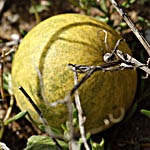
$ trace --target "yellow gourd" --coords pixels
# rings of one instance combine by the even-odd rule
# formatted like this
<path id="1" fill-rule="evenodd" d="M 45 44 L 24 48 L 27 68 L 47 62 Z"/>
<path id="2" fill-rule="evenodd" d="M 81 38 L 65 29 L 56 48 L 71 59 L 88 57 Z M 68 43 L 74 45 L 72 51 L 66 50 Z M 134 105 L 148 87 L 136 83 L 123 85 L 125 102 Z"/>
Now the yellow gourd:
<path id="1" fill-rule="evenodd" d="M 28 110 L 29 113 L 32 119 L 36 124 L 40 124 L 41 122 L 38 115 L 26 98 L 17 87 L 22 86 L 30 96 L 42 112 L 49 125 L 54 128 L 61 130 L 61 124 L 65 122 L 68 118 L 68 107 L 64 104 L 59 104 L 55 107 L 51 107 L 45 103 L 41 95 L 41 89 L 38 74 L 35 65 L 41 73 L 44 85 L 45 97 L 51 103 L 64 98 L 73 87 L 74 85 L 74 73 L 67 68 L 68 63 L 82 65 L 92 65 L 94 66 L 104 64 L 103 58 L 104 54 L 110 51 L 104 42 L 105 35 L 104 32 L 98 32 L 102 29 L 106 31 L 108 35 L 107 41 L 109 46 L 113 49 L 115 47 L 116 43 L 121 37 L 109 26 L 91 17 L 78 14 L 63 14 L 61 15 L 54 16 L 42 22 L 32 29 L 25 37 L 21 43 L 14 57 L 12 68 L 12 84 L 15 97 L 16 97 L 17 103 L 21 110 Z M 96 71 L 85 83 L 83 83 L 79 89 L 79 94 L 84 115 L 86 117 L 85 128 L 87 132 L 96 133 L 104 129 L 109 127 L 116 122 L 120 121 L 129 107 L 132 103 L 136 91 L 137 77 L 136 71 L 127 69 L 128 70 L 109 72 Z M 131 51 L 130 50 L 125 42 L 121 42 L 118 49 L 131 55 Z M 79 74 L 79 79 L 83 78 L 83 74 Z"/>

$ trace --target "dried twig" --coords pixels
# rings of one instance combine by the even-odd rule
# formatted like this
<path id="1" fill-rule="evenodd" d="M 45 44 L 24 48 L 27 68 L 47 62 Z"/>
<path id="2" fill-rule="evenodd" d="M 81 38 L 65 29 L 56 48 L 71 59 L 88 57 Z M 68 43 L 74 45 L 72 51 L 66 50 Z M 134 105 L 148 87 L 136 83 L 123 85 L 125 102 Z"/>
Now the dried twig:
<path id="1" fill-rule="evenodd" d="M 119 65 L 125 68 L 124 69 L 128 68 L 132 67 L 130 68 L 136 68 L 134 69 L 139 68 L 149 74 L 150 74 L 150 67 L 149 69 L 148 64 L 144 64 L 134 58 L 128 54 L 125 54 L 119 50 L 117 50 L 116 53 L 119 58 L 122 59 L 122 63 Z"/>
<path id="2" fill-rule="evenodd" d="M 45 120 L 42 113 L 36 105 L 31 98 L 24 89 L 23 87 L 19 87 L 20 90 L 28 100 L 36 111 L 40 117 L 41 121 L 42 121 L 43 125 L 45 125 L 46 134 L 47 132 L 48 134 L 56 145 L 58 149 L 58 150 L 62 150 L 62 149 L 61 145 L 57 142 L 56 138 L 60 138 L 61 137 L 57 135 L 53 133 L 53 132 L 48 125 L 47 121 Z"/>
<path id="3" fill-rule="evenodd" d="M 124 19 L 133 32 L 139 40 L 146 50 L 149 56 L 150 56 L 150 45 L 149 44 L 138 30 L 131 20 L 128 16 L 123 10 L 124 9 L 121 9 L 115 0 L 110 0 L 110 1 L 119 13 Z"/>
<path id="4" fill-rule="evenodd" d="M 78 115 L 79 125 L 81 137 L 84 144 L 86 150 L 90 150 L 90 149 L 87 142 L 85 135 L 85 131 L 84 126 L 85 118 L 83 117 L 83 113 L 82 108 L 80 102 L 80 100 L 78 90 L 76 90 L 75 93 L 75 99 L 76 107 L 78 111 Z M 74 79 L 75 77 L 75 86 L 78 82 L 78 76 L 77 72 L 74 72 L 75 76 Z"/>
<path id="5" fill-rule="evenodd" d="M 127 69 L 131 68 L 129 69 L 139 68 L 146 72 L 146 73 L 150 74 L 150 70 L 147 64 L 144 64 L 140 62 L 128 54 L 126 54 L 119 50 L 116 50 L 115 54 L 118 56 L 119 60 L 106 63 L 103 64 L 99 66 L 91 66 L 81 65 L 69 64 L 69 66 L 72 66 L 76 68 L 77 70 L 77 72 L 82 73 L 87 73 L 79 82 L 78 84 L 74 86 L 74 87 L 71 91 L 72 95 L 76 89 L 78 89 L 81 84 L 86 80 L 95 72 L 101 70 L 105 72 L 106 71 L 115 71 Z M 72 68 L 71 70 L 73 70 Z"/>
<path id="6" fill-rule="evenodd" d="M 6 114 L 4 119 L 3 122 L 4 122 L 9 119 L 9 118 L 11 114 L 14 103 L 14 96 L 12 95 L 10 95 L 10 102 L 9 107 Z"/>
<path id="7" fill-rule="evenodd" d="M 44 101 L 47 105 L 50 105 L 45 95 L 44 85 L 42 76 L 40 71 L 37 66 L 33 63 L 35 69 L 38 74 L 39 82 L 40 80 L 40 93 Z"/>
<path id="8" fill-rule="evenodd" d="M 17 50 L 18 45 L 14 45 L 10 50 L 5 52 L 5 57 L 6 57 Z"/>
<path id="9" fill-rule="evenodd" d="M 16 46 L 15 46 L 8 51 L 5 50 L 7 49 L 3 49 L 1 57 L 1 68 L 0 73 L 1 87 L 0 86 L 2 99 L 4 102 L 4 106 L 6 110 L 7 110 L 5 115 L 2 121 L 2 124 L 0 132 L 0 142 L 3 136 L 3 134 L 5 130 L 5 120 L 6 122 L 9 118 L 11 114 L 13 105 L 14 103 L 14 99 L 12 93 L 8 93 L 10 94 L 10 103 L 9 108 L 7 102 L 5 101 L 5 97 L 3 85 L 3 75 L 4 71 L 5 57 L 7 56 L 15 50 L 16 50 Z"/>
<path id="10" fill-rule="evenodd" d="M 13 40 L 8 42 L 2 43 L 0 43 L 0 47 L 4 47 L 15 46 L 19 44 L 20 40 Z"/>
<path id="11" fill-rule="evenodd" d="M 116 55 L 117 59 L 121 60 L 120 61 L 120 68 L 121 70 L 127 68 L 139 68 L 146 72 L 146 79 L 150 73 L 149 65 L 150 63 L 150 58 L 148 58 L 147 64 L 144 64 L 140 62 L 128 54 L 126 54 L 119 50 L 118 49 L 120 42 L 124 41 L 124 39 L 119 39 L 116 44 L 114 49 L 113 49 L 111 53 L 106 53 L 103 57 L 105 62 L 113 63 L 112 62 L 113 59 Z M 107 34 L 105 32 L 107 31 L 103 32 L 105 33 L 105 43 L 108 47 L 110 49 L 108 44 L 107 43 Z"/>
<path id="12" fill-rule="evenodd" d="M 3 84 L 3 73 L 4 69 L 5 57 L 5 49 L 3 49 L 1 57 L 1 67 L 0 74 L 0 78 L 1 82 L 0 80 L 1 84 L 1 96 L 3 100 L 3 102 L 5 98 Z M 6 106 L 5 104 L 6 110 L 8 108 L 7 104 Z"/>
<path id="13" fill-rule="evenodd" d="M 6 146 L 7 145 L 1 142 L 0 143 L 0 149 L 5 150 L 11 150 Z"/>
<path id="14" fill-rule="evenodd" d="M 10 97 L 10 104 L 8 108 L 5 116 L 2 122 L 2 124 L 0 132 L 0 142 L 2 138 L 5 130 L 5 121 L 7 121 L 10 117 L 12 110 L 14 102 L 14 98 L 13 95 L 10 95 L 11 99 Z"/>
<path id="15" fill-rule="evenodd" d="M 84 77 L 72 88 L 69 94 L 72 96 L 76 90 L 80 87 L 82 83 L 86 81 L 95 71 L 96 70 L 95 66 L 90 66 L 90 68 L 87 68 L 86 72 L 85 70 L 84 70 L 86 66 L 69 64 L 68 67 L 73 71 L 75 70 L 71 68 L 71 66 L 75 67 L 77 70 L 77 71 L 81 72 L 79 73 L 86 73 Z M 79 69 L 78 71 L 79 66 L 81 66 L 82 69 L 81 70 Z"/>
<path id="16" fill-rule="evenodd" d="M 0 3 L 0 15 L 4 7 L 6 0 L 1 0 Z"/>
<path id="17" fill-rule="evenodd" d="M 69 93 L 64 99 L 64 103 L 66 103 L 68 107 L 69 115 L 69 138 L 68 138 L 70 142 L 69 143 L 70 150 L 78 150 L 78 146 L 75 140 L 75 136 L 73 135 L 75 135 L 74 131 L 73 118 L 73 108 L 71 98 L 71 93 Z M 58 104 L 59 102 L 61 100 L 58 100 Z"/>

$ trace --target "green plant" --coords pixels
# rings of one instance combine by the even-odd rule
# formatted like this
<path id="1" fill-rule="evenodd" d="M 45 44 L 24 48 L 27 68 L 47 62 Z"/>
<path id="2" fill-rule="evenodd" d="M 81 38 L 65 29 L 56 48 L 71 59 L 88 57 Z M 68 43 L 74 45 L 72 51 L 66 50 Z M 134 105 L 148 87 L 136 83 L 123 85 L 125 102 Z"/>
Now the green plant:
<path id="1" fill-rule="evenodd" d="M 50 5 L 51 7 L 51 2 L 48 0 L 43 3 L 42 2 L 37 4 L 35 4 L 35 6 L 32 5 L 29 10 L 29 11 L 32 15 L 35 11 L 34 8 L 34 6 L 38 13 L 44 12 L 42 11 L 46 10 Z"/>
<path id="2" fill-rule="evenodd" d="M 51 137 L 38 135 L 37 136 L 33 135 L 28 140 L 27 145 L 25 149 L 26 150 L 42 150 L 51 150 L 59 149 L 58 144 L 59 144 L 61 150 L 69 150 L 69 145 L 70 141 L 56 139 L 57 141 L 57 145 Z M 89 132 L 86 136 L 86 140 L 90 142 L 89 145 L 90 143 L 91 150 L 104 150 L 104 139 L 99 143 L 93 142 L 93 141 L 90 137 L 90 136 Z M 73 104 L 73 125 L 75 129 L 75 131 L 78 127 L 78 123 L 75 121 L 78 120 L 77 111 Z M 66 124 L 62 124 L 62 127 L 64 131 L 64 137 L 69 137 L 70 131 L 70 129 L 69 122 L 66 122 Z M 84 142 L 83 142 L 82 138 L 79 137 L 73 142 L 76 143 L 76 147 L 75 150 L 81 150 L 83 146 Z M 47 128 L 44 124 L 42 127 L 43 132 L 47 132 L 46 129 Z M 60 134 L 58 130 L 56 129 L 55 129 L 52 131 L 58 135 L 59 134 Z M 40 115 L 39 117 L 41 117 Z"/>
<path id="3" fill-rule="evenodd" d="M 91 11 L 90 13 L 90 8 L 94 7 L 94 8 L 98 9 L 101 13 L 103 15 L 99 15 L 95 16 L 95 18 L 112 26 L 115 28 L 117 28 L 118 31 L 122 31 L 128 29 L 128 25 L 123 21 L 121 22 L 116 26 L 114 26 L 114 20 L 112 20 L 111 16 L 117 11 L 113 8 L 111 8 L 110 1 L 111 0 L 98 0 L 100 1 L 92 0 L 69 0 L 74 6 L 78 7 L 84 11 L 87 15 L 90 15 Z M 123 1 L 120 5 L 120 7 L 123 9 L 131 8 L 129 7 L 133 6 L 136 1 L 137 0 L 127 0 Z M 144 25 L 149 26 L 150 26 L 150 22 L 142 17 L 139 16 L 137 21 L 134 23 L 139 25 L 143 27 Z M 145 3 L 147 0 L 143 1 L 140 3 Z"/>

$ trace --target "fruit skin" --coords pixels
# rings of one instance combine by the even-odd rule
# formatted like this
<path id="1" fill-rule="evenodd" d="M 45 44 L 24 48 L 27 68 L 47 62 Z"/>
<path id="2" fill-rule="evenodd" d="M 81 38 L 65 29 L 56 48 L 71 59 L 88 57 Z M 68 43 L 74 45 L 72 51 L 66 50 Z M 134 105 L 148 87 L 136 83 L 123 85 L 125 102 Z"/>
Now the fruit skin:
<path id="1" fill-rule="evenodd" d="M 103 56 L 105 53 L 110 51 L 104 43 L 104 32 L 98 32 L 102 29 L 106 30 L 108 35 L 107 41 L 109 46 L 113 49 L 116 43 L 121 37 L 109 26 L 90 17 L 78 14 L 64 14 L 52 17 L 42 22 L 31 30 L 25 37 L 21 43 L 14 57 L 12 68 L 12 85 L 15 97 L 16 97 L 17 103 L 21 110 L 27 110 L 36 124 L 40 124 L 41 122 L 38 115 L 22 93 L 19 91 L 18 87 L 22 86 L 31 97 L 41 111 L 51 127 L 61 130 L 60 125 L 68 119 L 67 106 L 63 104 L 59 104 L 55 107 L 52 107 L 46 104 L 42 98 L 38 75 L 35 66 L 38 67 L 42 75 L 44 86 L 45 96 L 50 103 L 65 97 L 74 85 L 74 73 L 66 67 L 70 63 L 84 65 L 99 65 L 103 64 Z M 104 125 L 104 119 L 109 119 L 109 114 L 112 114 L 116 119 L 121 115 L 120 110 L 122 109 L 126 111 L 132 103 L 136 91 L 137 79 L 136 71 L 132 70 L 125 70 L 121 71 L 107 72 L 98 71 L 93 74 L 85 83 L 83 83 L 79 89 L 79 94 L 83 111 L 86 118 L 85 127 L 87 132 L 96 133 L 114 124 L 111 121 L 109 125 Z M 132 55 L 130 50 L 125 42 L 121 42 L 118 49 L 126 53 Z M 83 74 L 79 74 L 79 79 L 83 78 Z"/>

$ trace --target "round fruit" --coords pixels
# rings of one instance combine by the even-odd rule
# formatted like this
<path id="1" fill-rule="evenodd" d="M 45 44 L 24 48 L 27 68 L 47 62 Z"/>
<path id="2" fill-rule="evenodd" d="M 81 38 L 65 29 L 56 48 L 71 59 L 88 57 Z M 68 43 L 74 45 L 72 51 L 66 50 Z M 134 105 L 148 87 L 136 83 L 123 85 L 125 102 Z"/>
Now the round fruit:
<path id="1" fill-rule="evenodd" d="M 42 76 L 44 87 L 44 93 L 47 100 L 51 103 L 64 98 L 73 87 L 74 85 L 74 73 L 66 67 L 68 64 L 89 65 L 96 66 L 104 63 L 103 58 L 104 54 L 111 51 L 104 42 L 105 35 L 104 32 L 98 32 L 102 29 L 106 31 L 108 36 L 107 40 L 108 44 L 111 49 L 115 48 L 116 43 L 121 37 L 110 27 L 106 24 L 99 21 L 91 17 L 77 14 L 64 14 L 62 15 L 54 16 L 42 22 L 31 30 L 25 37 L 21 43 L 14 57 L 12 68 L 12 82 L 14 94 L 21 110 L 27 110 L 29 113 L 33 121 L 37 124 L 41 124 L 40 118 L 26 98 L 17 87 L 22 86 L 30 96 L 42 112 L 49 125 L 54 128 L 61 130 L 61 124 L 65 122 L 68 118 L 68 110 L 66 104 L 59 104 L 55 107 L 52 107 L 44 102 L 41 92 L 40 81 L 36 67 L 38 68 Z M 134 70 L 125 70 L 121 71 L 107 72 L 98 71 L 93 74 L 87 81 L 83 83 L 79 89 L 79 95 L 84 115 L 86 118 L 85 127 L 87 132 L 96 133 L 111 126 L 112 124 L 121 120 L 126 110 L 128 109 L 132 102 L 136 91 L 137 75 Z M 125 42 L 121 42 L 118 49 L 131 55 L 131 51 L 130 50 Z M 83 78 L 83 74 L 79 74 L 79 79 Z M 75 100 L 73 96 L 71 100 Z"/>

